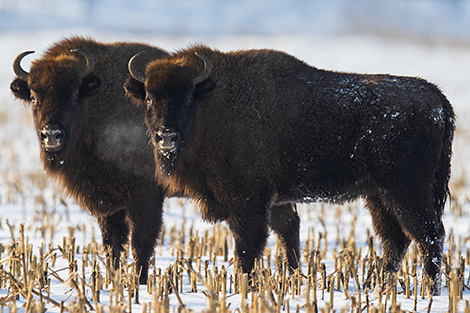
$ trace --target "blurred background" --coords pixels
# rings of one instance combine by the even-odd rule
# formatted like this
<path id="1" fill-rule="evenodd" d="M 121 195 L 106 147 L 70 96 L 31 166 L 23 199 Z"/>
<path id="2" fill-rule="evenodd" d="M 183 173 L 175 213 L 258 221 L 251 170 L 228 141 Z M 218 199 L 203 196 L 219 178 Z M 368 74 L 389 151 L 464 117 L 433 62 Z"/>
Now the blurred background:
<path id="1" fill-rule="evenodd" d="M 322 36 L 363 34 L 390 37 L 400 37 L 423 40 L 430 42 L 445 41 L 470 42 L 470 0 L 396 0 L 392 1 L 368 0 L 293 0 L 289 1 L 271 0 L 173 0 L 67 0 L 1 0 L 0 5 L 0 31 L 48 30 L 53 29 L 69 30 L 74 29 L 145 34 L 194 35 L 255 35 L 300 34 Z"/>

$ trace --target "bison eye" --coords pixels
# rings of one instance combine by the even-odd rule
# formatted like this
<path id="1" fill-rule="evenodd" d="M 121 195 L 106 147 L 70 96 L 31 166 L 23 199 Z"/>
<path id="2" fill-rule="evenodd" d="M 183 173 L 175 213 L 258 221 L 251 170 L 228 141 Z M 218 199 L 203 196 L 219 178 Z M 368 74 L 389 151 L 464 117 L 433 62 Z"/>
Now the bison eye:
<path id="1" fill-rule="evenodd" d="M 76 93 L 72 99 L 72 104 L 76 105 L 77 103 L 78 105 L 79 99 L 79 95 L 77 92 L 77 95 Z"/>
<path id="2" fill-rule="evenodd" d="M 153 100 L 147 97 L 146 97 L 145 101 L 146 101 L 147 106 L 151 106 L 153 104 Z"/>
<path id="3" fill-rule="evenodd" d="M 190 110 L 193 108 L 194 103 L 194 99 L 193 98 L 190 98 L 186 99 L 186 100 L 184 104 L 187 109 Z"/>
<path id="4" fill-rule="evenodd" d="M 30 100 L 33 105 L 36 105 L 37 104 L 37 100 L 33 95 L 32 97 L 31 95 Z"/>

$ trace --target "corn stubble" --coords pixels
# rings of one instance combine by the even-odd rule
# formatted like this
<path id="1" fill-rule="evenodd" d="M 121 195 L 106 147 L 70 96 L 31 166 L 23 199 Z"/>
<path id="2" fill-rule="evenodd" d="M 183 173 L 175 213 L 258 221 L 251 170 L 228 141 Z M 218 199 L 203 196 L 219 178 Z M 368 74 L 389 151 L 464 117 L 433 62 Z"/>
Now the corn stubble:
<path id="1" fill-rule="evenodd" d="M 185 303 L 183 295 L 189 293 L 205 295 L 206 312 L 364 312 L 376 313 L 387 312 L 431 311 L 433 298 L 429 279 L 422 276 L 422 266 L 417 246 L 411 246 L 397 275 L 383 275 L 379 242 L 368 231 L 367 242 L 356 240 L 356 212 L 360 206 L 353 204 L 335 207 L 319 204 L 300 210 L 302 219 L 318 219 L 318 229 L 309 229 L 307 239 L 302 243 L 301 270 L 289 274 L 284 252 L 277 243 L 273 250 L 266 248 L 263 258 L 257 261 L 251 274 L 240 274 L 233 271 L 234 263 L 230 258 L 233 245 L 231 234 L 224 225 L 216 225 L 209 231 L 200 232 L 185 224 L 163 231 L 153 258 L 146 288 L 138 287 L 139 278 L 129 255 L 129 246 L 123 254 L 117 271 L 105 260 L 106 250 L 93 239 L 87 243 L 83 236 L 84 245 L 76 245 L 75 232 L 95 232 L 84 226 L 76 228 L 69 227 L 67 236 L 59 240 L 54 237 L 54 232 L 64 217 L 53 209 L 49 213 L 47 208 L 67 204 L 58 193 L 53 196 L 52 204 L 46 203 L 42 178 L 28 177 L 33 184 L 37 194 L 34 198 L 35 214 L 32 225 L 28 228 L 44 242 L 38 247 L 33 247 L 25 233 L 25 224 L 11 225 L 7 219 L 0 219 L 0 227 L 8 230 L 11 236 L 10 243 L 0 243 L 0 287 L 5 291 L 0 298 L 1 311 L 43 312 L 52 308 L 61 312 L 130 312 L 136 308 L 143 312 L 192 312 L 190 303 Z M 448 290 L 448 312 L 457 312 L 463 308 L 465 313 L 470 313 L 470 302 L 463 297 L 469 292 L 470 276 L 465 277 L 465 269 L 470 266 L 470 251 L 467 247 L 470 238 L 456 238 L 449 230 L 446 241 L 447 253 L 443 256 L 442 271 L 442 290 Z M 455 180 L 453 187 L 453 199 L 449 209 L 456 218 L 464 214 L 463 204 L 468 201 L 465 192 L 465 177 Z M 30 187 L 24 186 L 21 178 L 17 177 L 11 181 L 7 196 L 2 202 L 24 202 L 25 194 Z M 175 262 L 165 268 L 156 267 L 155 260 L 161 255 L 162 249 L 169 249 Z M 343 210 L 348 210 L 354 218 L 349 222 L 350 233 L 345 236 L 340 235 L 345 226 L 341 218 Z M 337 231 L 333 234 L 327 232 L 326 214 L 335 214 Z M 51 291 L 51 286 L 60 284 L 67 291 L 64 297 L 58 298 Z M 400 299 L 408 304 L 406 310 L 401 308 Z M 145 302 L 140 299 L 143 292 L 147 294 Z M 68 266 L 58 267 L 59 262 Z"/>

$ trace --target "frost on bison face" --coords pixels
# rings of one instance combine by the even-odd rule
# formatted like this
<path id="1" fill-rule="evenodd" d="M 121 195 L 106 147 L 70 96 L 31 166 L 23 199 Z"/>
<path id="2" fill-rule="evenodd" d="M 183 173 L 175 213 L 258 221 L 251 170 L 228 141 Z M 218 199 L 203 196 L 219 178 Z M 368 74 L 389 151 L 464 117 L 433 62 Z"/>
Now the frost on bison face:
<path id="1" fill-rule="evenodd" d="M 59 171 L 65 160 L 69 147 L 74 145 L 81 131 L 81 125 L 82 111 L 80 103 L 84 96 L 91 93 L 99 87 L 101 82 L 97 76 L 88 76 L 93 72 L 95 65 L 95 57 L 87 51 L 80 49 L 75 49 L 51 62 L 37 62 L 30 74 L 23 70 L 20 64 L 23 58 L 34 51 L 27 51 L 18 55 L 14 62 L 14 70 L 18 78 L 12 83 L 11 88 L 17 97 L 29 102 L 32 107 L 33 116 L 41 149 L 41 154 L 46 170 L 52 173 Z M 86 63 L 82 66 L 79 57 L 84 59 Z"/>

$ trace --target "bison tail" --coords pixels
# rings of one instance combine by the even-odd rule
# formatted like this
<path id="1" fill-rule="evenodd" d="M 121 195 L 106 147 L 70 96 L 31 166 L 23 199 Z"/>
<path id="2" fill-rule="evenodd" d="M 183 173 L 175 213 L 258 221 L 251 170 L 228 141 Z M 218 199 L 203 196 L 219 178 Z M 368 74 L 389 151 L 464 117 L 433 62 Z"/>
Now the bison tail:
<path id="1" fill-rule="evenodd" d="M 434 194 L 434 201 L 436 209 L 438 209 L 440 214 L 442 214 L 447 197 L 451 198 L 449 187 L 450 174 L 451 170 L 452 144 L 455 128 L 455 116 L 451 105 L 443 94 L 442 96 L 444 99 L 443 103 L 445 119 L 444 124 L 444 143 L 439 162 L 439 166 L 435 173 L 436 183 Z"/>

